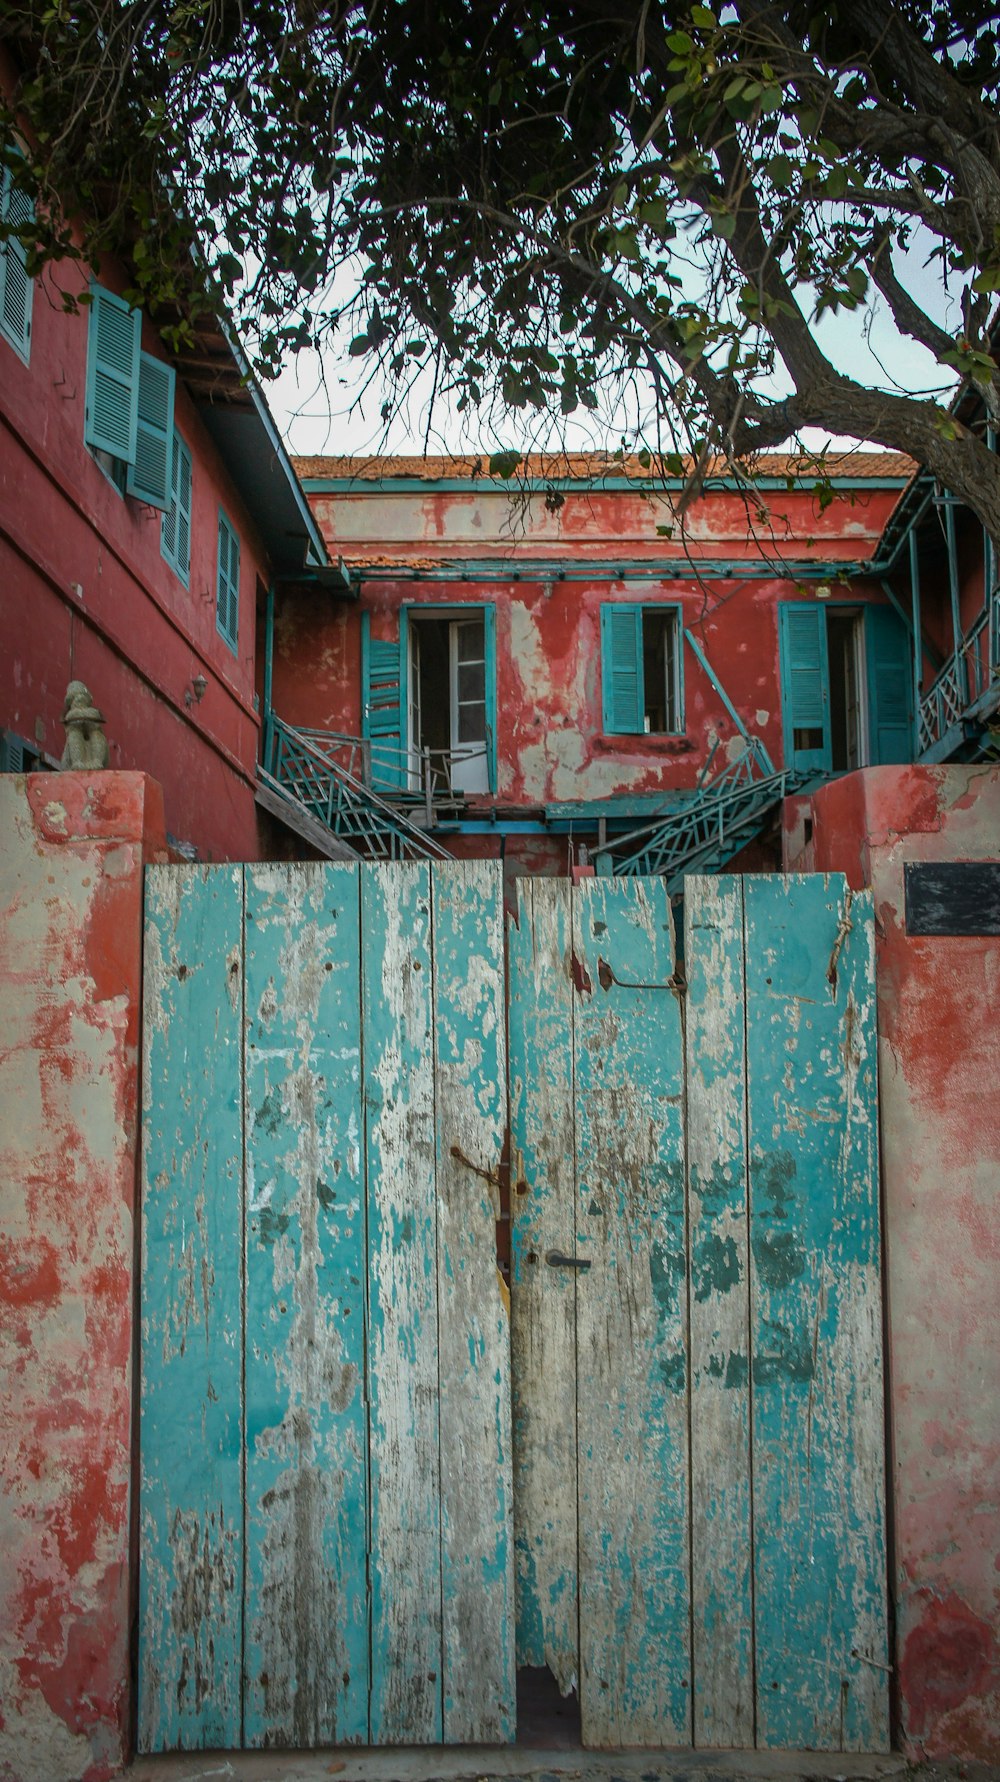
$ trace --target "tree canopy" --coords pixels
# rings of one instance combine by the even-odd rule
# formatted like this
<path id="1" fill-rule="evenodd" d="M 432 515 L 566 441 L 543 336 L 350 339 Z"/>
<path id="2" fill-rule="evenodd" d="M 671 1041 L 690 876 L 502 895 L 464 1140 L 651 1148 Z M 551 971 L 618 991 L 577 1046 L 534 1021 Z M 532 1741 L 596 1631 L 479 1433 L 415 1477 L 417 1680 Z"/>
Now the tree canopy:
<path id="1" fill-rule="evenodd" d="M 203 289 L 225 293 L 261 370 L 273 369 L 287 351 L 337 333 L 350 356 L 374 355 L 402 390 L 418 366 L 434 365 L 435 388 L 459 404 L 568 414 L 597 405 L 608 381 L 651 380 L 660 430 L 644 442 L 669 465 L 678 452 L 743 462 L 813 426 L 912 453 L 1000 535 L 1000 465 L 984 434 L 1000 417 L 1000 378 L 992 350 L 1000 265 L 1000 147 L 997 43 L 991 6 L 882 0 L 732 0 L 667 8 L 642 0 L 462 4 L 462 0 L 272 0 L 246 8 L 227 0 L 9 0 L 1 30 L 18 70 L 5 113 L 6 139 L 21 144 L 14 177 L 38 193 L 37 222 L 23 226 L 36 260 L 127 249 L 139 299 L 181 327 Z M 973 395 L 960 406 L 846 374 L 823 351 L 814 322 L 825 311 L 866 312 L 877 298 L 902 336 L 919 343 Z M 918 245 L 951 299 L 948 328 L 908 288 L 905 253 Z"/>

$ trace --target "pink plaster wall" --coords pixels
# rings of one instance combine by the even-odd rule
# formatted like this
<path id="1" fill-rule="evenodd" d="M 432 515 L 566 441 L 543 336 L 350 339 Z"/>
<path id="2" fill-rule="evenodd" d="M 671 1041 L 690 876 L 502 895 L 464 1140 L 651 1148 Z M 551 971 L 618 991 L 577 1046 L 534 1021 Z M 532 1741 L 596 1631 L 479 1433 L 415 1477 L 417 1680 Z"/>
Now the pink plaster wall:
<path id="1" fill-rule="evenodd" d="M 903 867 L 906 861 L 1000 860 L 1000 768 L 986 765 L 871 769 L 831 783 L 812 797 L 812 846 L 802 847 L 801 810 L 790 815 L 786 833 L 806 868 L 846 871 L 851 884 L 872 883 L 878 929 L 877 963 L 894 1549 L 893 1583 L 897 1621 L 896 1678 L 902 1742 L 909 1755 L 1000 1761 L 1000 1146 L 1000 937 L 910 937 L 904 924 Z"/>
<path id="2" fill-rule="evenodd" d="M 0 776 L 0 1004 L 5 1014 L 0 1076 L 0 1754 L 3 1782 L 97 1782 L 118 1772 L 128 1753 L 130 1709 L 130 1510 L 132 1369 L 142 889 L 143 861 L 166 857 L 160 787 L 142 774 Z"/>

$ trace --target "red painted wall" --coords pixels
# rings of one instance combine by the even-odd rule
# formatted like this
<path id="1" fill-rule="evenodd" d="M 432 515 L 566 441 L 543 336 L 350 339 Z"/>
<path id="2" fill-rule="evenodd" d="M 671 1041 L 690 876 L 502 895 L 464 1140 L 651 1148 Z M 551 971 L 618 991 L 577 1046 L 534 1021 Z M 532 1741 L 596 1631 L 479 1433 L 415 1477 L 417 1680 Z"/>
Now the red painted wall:
<path id="1" fill-rule="evenodd" d="M 5 1014 L 0 1064 L 0 1527 L 0 1775 L 12 1782 L 99 1782 L 119 1771 L 128 1754 L 130 1713 L 132 1375 L 143 863 L 166 855 L 160 788 L 140 774 L 0 776 L 0 1002 Z"/>
<path id="2" fill-rule="evenodd" d="M 876 909 L 881 1132 L 884 1196 L 897 1684 L 901 1735 L 909 1755 L 1000 1761 L 1000 1347 L 996 1336 L 1000 1295 L 1000 1021 L 1000 940 L 997 936 L 917 937 L 907 933 L 902 875 L 905 861 L 1000 860 L 1000 769 L 981 765 L 872 769 L 826 785 L 811 798 L 812 842 L 804 846 L 802 810 L 789 823 L 792 855 L 808 870 L 843 870 L 853 885 L 872 884 Z"/>
<path id="3" fill-rule="evenodd" d="M 274 680 L 274 709 L 289 721 L 358 735 L 361 727 L 361 611 L 370 612 L 373 638 L 396 638 L 401 605 L 495 602 L 498 697 L 498 803 L 516 808 L 693 787 L 716 742 L 715 767 L 741 745 L 735 726 L 690 649 L 684 648 L 685 734 L 677 736 L 625 737 L 604 735 L 601 706 L 600 607 L 612 600 L 676 603 L 749 729 L 763 739 L 776 764 L 782 761 L 777 602 L 814 596 L 816 592 L 773 574 L 780 559 L 797 557 L 864 558 L 872 552 L 899 491 L 879 488 L 840 493 L 824 511 L 807 490 L 771 491 L 766 522 L 735 491 L 711 490 L 690 511 L 686 539 L 660 537 L 656 529 L 672 522 L 667 498 L 629 489 L 571 492 L 553 513 L 540 495 L 524 503 L 496 484 L 451 491 L 406 491 L 360 483 L 350 492 L 309 495 L 332 553 L 356 564 L 547 556 L 571 560 L 682 557 L 693 548 L 710 557 L 757 557 L 761 572 L 723 582 L 582 582 L 452 584 L 379 580 L 365 583 L 360 603 L 328 596 L 288 596 L 279 609 Z M 853 602 L 884 598 L 875 583 L 859 581 L 830 593 Z"/>
<path id="4" fill-rule="evenodd" d="M 60 719 L 68 680 L 83 679 L 106 717 L 112 767 L 151 771 L 164 786 L 168 826 L 179 839 L 194 843 L 204 859 L 254 859 L 259 853 L 253 790 L 259 722 L 253 709 L 256 583 L 269 580 L 260 541 L 183 387 L 177 387 L 176 423 L 193 456 L 191 580 L 187 590 L 160 553 L 160 511 L 119 495 L 83 442 L 88 316 L 63 314 L 59 291 L 84 288 L 78 268 L 63 267 L 35 281 L 29 365 L 0 338 L 0 725 L 58 760 L 65 742 Z M 241 582 L 238 655 L 233 654 L 215 626 L 218 512 L 221 503 L 241 536 Z M 164 358 L 158 337 L 146 322 L 143 350 Z M 200 674 L 208 684 L 200 703 L 191 699 L 191 682 Z M 121 290 L 122 279 L 107 267 L 102 282 Z"/>

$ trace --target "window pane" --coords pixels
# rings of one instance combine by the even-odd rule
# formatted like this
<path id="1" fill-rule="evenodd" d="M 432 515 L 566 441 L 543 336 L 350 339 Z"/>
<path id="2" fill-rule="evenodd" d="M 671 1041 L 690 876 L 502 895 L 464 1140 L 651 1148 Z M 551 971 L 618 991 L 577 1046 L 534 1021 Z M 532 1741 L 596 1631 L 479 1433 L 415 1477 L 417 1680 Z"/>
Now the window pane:
<path id="1" fill-rule="evenodd" d="M 458 667 L 458 697 L 460 702 L 481 702 L 485 700 L 485 663 L 460 663 Z"/>
<path id="2" fill-rule="evenodd" d="M 458 711 L 458 739 L 459 743 L 476 742 L 484 742 L 486 735 L 486 710 L 484 702 L 474 702 L 460 705 Z"/>

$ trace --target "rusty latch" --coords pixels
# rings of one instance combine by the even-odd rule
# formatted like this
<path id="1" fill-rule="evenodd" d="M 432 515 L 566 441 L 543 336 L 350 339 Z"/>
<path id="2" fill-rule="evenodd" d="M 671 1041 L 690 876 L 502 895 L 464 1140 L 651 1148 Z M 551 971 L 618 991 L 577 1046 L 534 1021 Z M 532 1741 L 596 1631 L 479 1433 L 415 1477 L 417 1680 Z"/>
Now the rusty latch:
<path id="1" fill-rule="evenodd" d="M 591 1267 L 591 1260 L 573 1256 L 568 1256 L 557 1250 L 551 1250 L 546 1253 L 545 1259 L 547 1264 L 552 1267 L 565 1267 L 585 1271 Z"/>

